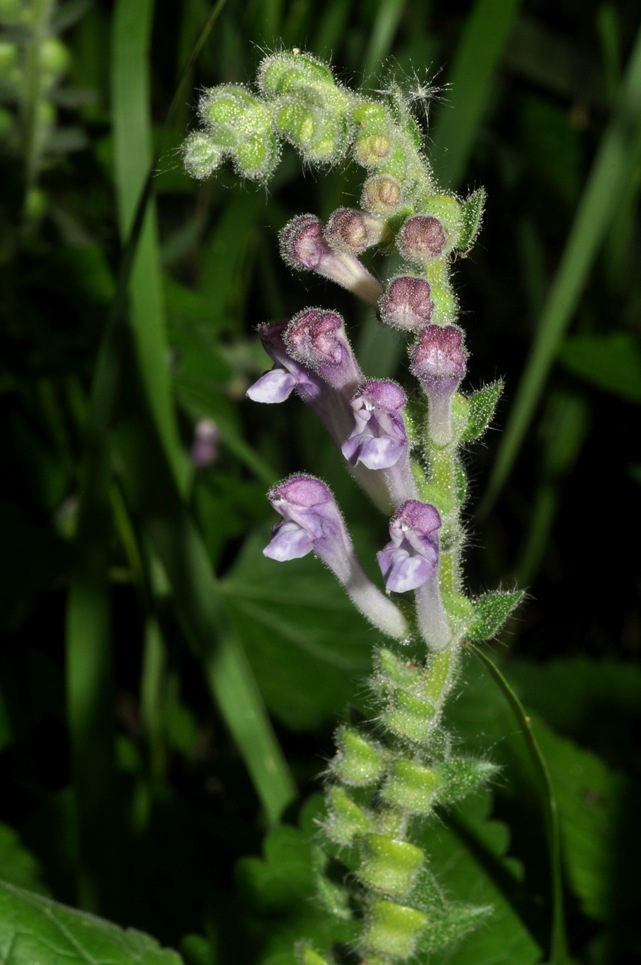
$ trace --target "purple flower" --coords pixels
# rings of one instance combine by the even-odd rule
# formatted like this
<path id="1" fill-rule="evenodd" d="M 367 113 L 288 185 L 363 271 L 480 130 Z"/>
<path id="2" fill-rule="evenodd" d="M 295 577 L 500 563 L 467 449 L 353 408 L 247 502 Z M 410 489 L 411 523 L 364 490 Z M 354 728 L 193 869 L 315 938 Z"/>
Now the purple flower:
<path id="1" fill-rule="evenodd" d="M 300 558 L 312 552 L 330 568 L 345 589 L 352 601 L 366 618 L 381 631 L 397 639 L 403 638 L 407 631 L 406 622 L 401 612 L 390 599 L 371 582 L 359 562 L 341 513 L 328 486 L 316 477 L 301 474 L 289 478 L 269 491 L 268 497 L 274 509 L 282 516 L 282 520 L 273 527 L 271 540 L 263 552 L 265 556 L 279 562 Z"/>
<path id="2" fill-rule="evenodd" d="M 247 396 L 254 401 L 271 404 L 284 402 L 295 389 L 304 401 L 311 405 L 319 398 L 325 388 L 322 381 L 315 375 L 289 355 L 283 337 L 288 323 L 262 324 L 258 329 L 263 346 L 275 363 L 273 368 L 258 379 L 247 391 Z"/>
<path id="3" fill-rule="evenodd" d="M 342 317 L 336 312 L 313 308 L 303 311 L 295 316 L 288 325 L 285 335 L 285 341 L 289 355 L 304 366 L 316 373 L 334 388 L 351 396 L 359 383 L 363 380 L 363 375 L 354 356 L 346 334 Z"/>
<path id="4" fill-rule="evenodd" d="M 390 282 L 384 295 L 378 304 L 382 320 L 389 325 L 406 330 L 413 330 L 421 328 L 429 323 L 434 309 L 434 304 L 431 298 L 431 290 L 429 282 L 424 278 L 406 275 L 402 275 L 395 278 Z"/>
<path id="5" fill-rule="evenodd" d="M 439 552 L 438 531 L 441 525 L 440 515 L 433 505 L 414 500 L 408 500 L 402 504 L 390 523 L 389 530 L 391 540 L 376 556 L 385 580 L 386 588 L 391 591 L 404 592 L 418 588 L 427 583 L 436 574 Z"/>
<path id="6" fill-rule="evenodd" d="M 373 470 L 386 469 L 395 465 L 408 450 L 408 442 L 403 419 L 402 410 L 407 401 L 404 391 L 394 381 L 368 380 L 362 384 L 350 404 L 356 421 L 355 427 L 341 447 L 342 452 L 352 467 L 360 463 Z"/>
<path id="7" fill-rule="evenodd" d="M 221 437 L 220 431 L 212 419 L 204 418 L 198 421 L 195 427 L 193 441 L 190 453 L 191 462 L 198 468 L 204 468 L 213 464 L 218 456 L 218 449 Z"/>
<path id="8" fill-rule="evenodd" d="M 446 244 L 446 235 L 440 220 L 433 215 L 417 214 L 406 219 L 398 235 L 397 244 L 402 256 L 421 266 L 442 254 Z"/>
<path id="9" fill-rule="evenodd" d="M 305 214 L 296 217 L 285 226 L 280 235 L 281 254 L 286 263 L 297 269 L 303 268 L 314 271 L 318 274 L 337 283 L 370 304 L 375 305 L 382 294 L 383 289 L 380 283 L 370 274 L 353 254 L 342 251 L 338 252 L 331 249 L 325 240 L 323 225 L 320 219 L 312 214 Z"/>
<path id="10" fill-rule="evenodd" d="M 457 388 L 465 374 L 467 354 L 463 343 L 464 333 L 459 327 L 452 325 L 443 326 L 429 325 L 420 332 L 416 342 L 411 350 L 411 371 L 422 383 L 428 394 L 435 392 L 451 395 Z"/>

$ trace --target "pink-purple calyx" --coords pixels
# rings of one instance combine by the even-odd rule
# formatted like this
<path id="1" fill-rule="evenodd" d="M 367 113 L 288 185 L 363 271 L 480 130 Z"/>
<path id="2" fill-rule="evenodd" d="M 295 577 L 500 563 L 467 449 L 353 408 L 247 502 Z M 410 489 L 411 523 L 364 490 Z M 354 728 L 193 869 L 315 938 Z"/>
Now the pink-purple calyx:
<path id="1" fill-rule="evenodd" d="M 379 303 L 380 318 L 388 325 L 408 331 L 417 330 L 422 328 L 429 324 L 434 310 L 434 304 L 431 297 L 431 290 L 429 282 L 425 278 L 409 275 L 401 275 L 392 279 Z"/>
<path id="2" fill-rule="evenodd" d="M 340 285 L 370 304 L 375 305 L 383 292 L 383 288 L 376 278 L 368 272 L 355 255 L 346 251 L 335 251 L 329 245 L 325 237 L 323 223 L 315 214 L 304 214 L 296 217 L 285 226 L 280 235 L 281 254 L 286 263 L 295 268 L 310 270 Z"/>
<path id="3" fill-rule="evenodd" d="M 411 362 L 411 371 L 421 382 L 428 393 L 435 392 L 451 394 L 457 389 L 466 371 L 467 354 L 464 344 L 464 333 L 458 326 L 452 325 L 441 326 L 429 325 L 420 331 L 417 339 L 410 352 Z"/>
<path id="4" fill-rule="evenodd" d="M 343 319 L 338 313 L 317 308 L 309 308 L 295 315 L 287 327 L 284 338 L 289 355 L 304 366 L 314 372 L 335 389 L 350 396 L 364 377 L 355 358 L 345 330 Z"/>

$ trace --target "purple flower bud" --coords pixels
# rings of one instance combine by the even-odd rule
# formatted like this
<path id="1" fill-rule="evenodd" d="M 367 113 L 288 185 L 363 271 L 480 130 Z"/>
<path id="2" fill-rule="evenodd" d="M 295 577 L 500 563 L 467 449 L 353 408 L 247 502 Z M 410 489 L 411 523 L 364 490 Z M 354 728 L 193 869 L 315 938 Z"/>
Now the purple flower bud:
<path id="1" fill-rule="evenodd" d="M 304 268 L 315 272 L 337 283 L 370 304 L 376 304 L 383 290 L 381 284 L 369 273 L 355 256 L 347 252 L 334 252 L 325 241 L 322 221 L 314 214 L 305 214 L 296 217 L 285 226 L 280 235 L 281 254 L 286 263 L 297 269 Z"/>
<path id="2" fill-rule="evenodd" d="M 317 374 L 335 389 L 350 397 L 364 377 L 354 356 L 345 331 L 343 319 L 338 313 L 311 307 L 294 316 L 288 326 L 285 335 L 285 342 L 290 356 Z"/>
<path id="3" fill-rule="evenodd" d="M 429 581 L 436 573 L 439 553 L 438 530 L 441 525 L 440 515 L 433 505 L 414 500 L 408 500 L 402 504 L 390 523 L 389 530 L 391 541 L 376 556 L 385 580 L 386 588 L 391 591 L 404 592 L 418 588 Z"/>
<path id="4" fill-rule="evenodd" d="M 368 380 L 362 384 L 350 404 L 357 424 L 340 449 L 352 467 L 360 463 L 373 470 L 386 469 L 395 465 L 408 451 L 408 441 L 401 408 L 408 402 L 404 392 L 394 381 Z"/>
<path id="5" fill-rule="evenodd" d="M 354 209 L 344 208 L 339 208 L 332 215 L 324 232 L 326 240 L 333 250 L 358 254 L 381 241 L 387 230 L 384 220 Z"/>
<path id="6" fill-rule="evenodd" d="M 451 443 L 453 433 L 452 418 L 452 397 L 466 372 L 466 359 L 467 355 L 463 342 L 463 331 L 456 326 L 450 325 L 445 326 L 429 325 L 420 332 L 417 340 L 410 352 L 411 371 L 420 381 L 429 399 L 428 416 L 428 434 L 431 441 L 440 447 Z"/>
<path id="7" fill-rule="evenodd" d="M 301 474 L 289 478 L 269 491 L 268 497 L 273 507 L 282 517 L 282 521 L 273 527 L 271 541 L 264 550 L 264 555 L 279 562 L 300 558 L 312 552 L 329 567 L 341 583 L 356 606 L 371 623 L 383 632 L 400 640 L 407 632 L 406 622 L 401 612 L 369 579 L 360 565 L 341 513 L 328 486 L 320 480 L 312 476 Z"/>
<path id="8" fill-rule="evenodd" d="M 390 282 L 384 295 L 379 304 L 379 308 L 382 320 L 391 326 L 407 330 L 415 330 L 423 327 L 429 323 L 434 308 L 434 304 L 431 298 L 431 289 L 428 281 L 424 278 L 414 276 L 402 275 L 395 278 Z"/>
<path id="9" fill-rule="evenodd" d="M 400 231 L 397 240 L 398 248 L 404 257 L 419 265 L 423 265 L 432 259 L 442 254 L 446 244 L 446 235 L 440 220 L 432 215 L 417 214 L 407 218 Z"/>
<path id="10" fill-rule="evenodd" d="M 253 401 L 270 404 L 284 402 L 295 389 L 304 401 L 312 406 L 319 398 L 325 387 L 320 379 L 288 354 L 283 337 L 288 323 L 262 324 L 258 329 L 263 346 L 275 363 L 273 369 L 260 377 L 247 391 L 247 396 Z"/>
<path id="11" fill-rule="evenodd" d="M 463 343 L 464 333 L 458 326 L 450 325 L 444 326 L 430 325 L 420 331 L 416 342 L 411 350 L 411 371 L 422 383 L 428 393 L 437 392 L 451 395 L 457 388 L 465 374 L 467 354 Z"/>
<path id="12" fill-rule="evenodd" d="M 213 464 L 218 456 L 218 448 L 221 437 L 219 429 L 211 419 L 203 418 L 198 421 L 195 427 L 193 441 L 190 453 L 191 462 L 198 468 L 204 468 Z"/>

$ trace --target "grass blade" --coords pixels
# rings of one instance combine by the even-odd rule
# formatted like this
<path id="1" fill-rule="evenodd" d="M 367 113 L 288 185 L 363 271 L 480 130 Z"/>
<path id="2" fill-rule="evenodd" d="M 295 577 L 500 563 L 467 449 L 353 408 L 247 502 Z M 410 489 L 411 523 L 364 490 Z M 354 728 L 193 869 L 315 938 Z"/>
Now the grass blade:
<path id="1" fill-rule="evenodd" d="M 520 0 L 478 0 L 468 18 L 467 16 L 465 29 L 457 48 L 453 66 L 447 78 L 451 88 L 430 132 L 434 144 L 430 154 L 436 176 L 447 187 L 456 188 L 462 178 L 494 85 L 494 73 L 506 46 L 520 7 Z"/>
<path id="2" fill-rule="evenodd" d="M 519 726 L 539 781 L 541 803 L 545 821 L 550 866 L 551 888 L 553 909 L 552 916 L 549 959 L 552 965 L 565 965 L 569 962 L 564 919 L 564 911 L 560 832 L 557 804 L 548 768 L 540 749 L 529 718 L 520 700 L 500 670 L 482 649 L 470 644 L 471 648 L 495 681 L 509 705 Z"/>
<path id="3" fill-rule="evenodd" d="M 542 314 L 533 345 L 494 465 L 488 488 L 481 510 L 487 512 L 494 503 L 509 475 L 531 421 L 562 338 L 575 312 L 582 290 L 595 258 L 616 213 L 618 202 L 636 176 L 641 153 L 641 29 L 635 41 L 619 103 L 604 134 L 568 238 L 559 267 Z"/>

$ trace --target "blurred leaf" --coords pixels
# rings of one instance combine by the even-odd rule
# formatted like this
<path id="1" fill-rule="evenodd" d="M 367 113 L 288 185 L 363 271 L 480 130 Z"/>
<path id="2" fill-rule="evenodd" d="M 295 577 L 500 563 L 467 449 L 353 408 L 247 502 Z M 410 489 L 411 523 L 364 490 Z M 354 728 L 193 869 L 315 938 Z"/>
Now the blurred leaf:
<path id="1" fill-rule="evenodd" d="M 375 642 L 372 629 L 354 608 L 338 583 L 317 559 L 311 557 L 280 565 L 263 557 L 262 548 L 268 540 L 255 535 L 246 544 L 233 570 L 223 584 L 231 617 L 239 635 L 248 642 L 248 656 L 270 710 L 290 727 L 297 730 L 312 729 L 341 714 L 356 685 L 369 672 L 371 650 Z"/>
<path id="2" fill-rule="evenodd" d="M 48 891 L 41 880 L 42 872 L 38 859 L 22 844 L 17 833 L 10 826 L 0 823 L 0 865 L 4 882 L 16 886 L 46 895 Z"/>
<path id="3" fill-rule="evenodd" d="M 505 857 L 509 841 L 509 833 L 506 825 L 490 818 L 491 796 L 488 790 L 469 798 L 450 813 L 442 824 L 433 825 L 424 833 L 423 842 L 431 858 L 431 866 L 447 894 L 464 897 L 466 902 L 493 907 L 492 915 L 487 923 L 471 933 L 454 946 L 430 957 L 430 965 L 530 965 L 540 961 L 541 949 L 521 917 L 523 871 L 519 863 Z"/>
<path id="4" fill-rule="evenodd" d="M 600 334 L 578 334 L 565 340 L 559 354 L 560 361 L 569 371 L 599 388 L 632 402 L 641 403 L 641 343 L 632 335 L 624 333 Z"/>
<path id="5" fill-rule="evenodd" d="M 8 965 L 59 965 L 63 961 L 69 965 L 136 965 L 181 965 L 182 959 L 174 952 L 161 949 L 155 941 L 143 933 L 131 929 L 123 930 L 110 923 L 53 902 L 33 893 L 0 881 L 0 957 Z"/>

